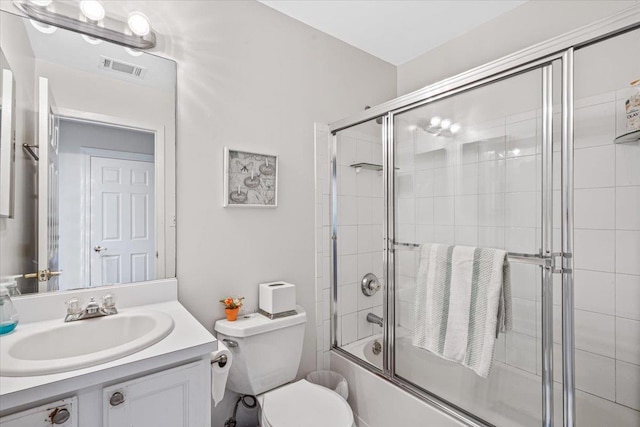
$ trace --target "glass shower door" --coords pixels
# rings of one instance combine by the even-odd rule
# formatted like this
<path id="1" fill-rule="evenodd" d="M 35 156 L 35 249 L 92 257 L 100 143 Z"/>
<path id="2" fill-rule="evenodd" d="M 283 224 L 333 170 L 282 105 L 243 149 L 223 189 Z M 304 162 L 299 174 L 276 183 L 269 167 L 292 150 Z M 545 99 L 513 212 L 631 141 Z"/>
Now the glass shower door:
<path id="1" fill-rule="evenodd" d="M 383 182 L 383 127 L 381 119 L 374 119 L 338 132 L 333 136 L 335 160 L 332 165 L 335 186 L 331 192 L 331 223 L 334 249 L 331 257 L 332 271 L 331 294 L 334 338 L 333 345 L 340 348 L 354 357 L 376 369 L 382 370 L 383 322 L 384 269 L 383 254 L 384 243 L 383 234 L 384 215 Z"/>
<path id="2" fill-rule="evenodd" d="M 551 271 L 541 267 L 544 256 L 551 256 L 552 229 L 551 136 L 554 64 L 548 65 L 393 114 L 394 212 L 390 227 L 390 237 L 394 244 L 394 313 L 392 354 L 394 375 L 423 392 L 437 397 L 485 422 L 502 426 L 540 426 L 550 422 L 552 407 L 550 389 L 543 394 L 543 363 L 549 363 L 551 348 L 550 334 L 543 338 L 543 328 L 551 331 Z M 413 345 L 411 340 L 417 332 L 417 311 L 424 308 L 418 301 L 423 284 L 418 275 L 421 245 L 432 243 L 504 249 L 510 253 L 513 302 L 513 329 L 499 336 L 495 344 L 492 367 L 487 378 L 482 378 L 469 369 Z M 547 413 L 541 410 L 545 396 Z M 562 397 L 559 385 L 556 395 Z"/>

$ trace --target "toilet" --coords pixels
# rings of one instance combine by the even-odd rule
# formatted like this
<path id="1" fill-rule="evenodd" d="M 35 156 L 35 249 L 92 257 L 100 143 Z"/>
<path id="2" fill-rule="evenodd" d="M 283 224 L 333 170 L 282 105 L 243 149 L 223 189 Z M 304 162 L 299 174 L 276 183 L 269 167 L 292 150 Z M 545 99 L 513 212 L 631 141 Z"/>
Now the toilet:
<path id="1" fill-rule="evenodd" d="M 223 341 L 233 354 L 233 362 L 228 376 L 227 388 L 239 394 L 256 396 L 260 407 L 259 415 L 261 427 L 350 427 L 354 425 L 353 413 L 346 400 L 332 390 L 309 382 L 303 379 L 292 383 L 295 378 L 301 358 L 306 320 L 306 313 L 302 307 L 296 306 L 297 314 L 272 320 L 258 313 L 241 316 L 235 321 L 219 320 L 215 325 L 218 339 Z"/>

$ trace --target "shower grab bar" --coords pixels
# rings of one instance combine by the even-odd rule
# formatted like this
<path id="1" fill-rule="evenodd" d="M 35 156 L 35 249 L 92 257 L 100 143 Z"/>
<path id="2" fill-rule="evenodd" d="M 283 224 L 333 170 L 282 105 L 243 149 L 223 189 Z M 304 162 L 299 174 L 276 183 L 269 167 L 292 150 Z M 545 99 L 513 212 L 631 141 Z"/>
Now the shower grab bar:
<path id="1" fill-rule="evenodd" d="M 528 264 L 539 265 L 545 267 L 549 267 L 553 266 L 553 261 L 551 257 L 544 257 L 540 255 L 534 254 L 519 253 L 513 252 L 508 252 L 509 261 Z M 416 250 L 422 246 L 420 244 L 403 242 L 394 242 L 396 247 L 405 248 L 412 250 Z"/>

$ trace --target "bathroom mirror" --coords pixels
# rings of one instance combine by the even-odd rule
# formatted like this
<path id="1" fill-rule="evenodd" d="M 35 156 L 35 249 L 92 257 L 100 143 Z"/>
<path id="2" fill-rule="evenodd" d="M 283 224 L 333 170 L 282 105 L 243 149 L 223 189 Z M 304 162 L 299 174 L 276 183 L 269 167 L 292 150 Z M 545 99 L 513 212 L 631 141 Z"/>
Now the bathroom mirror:
<path id="1" fill-rule="evenodd" d="M 176 63 L 170 60 L 30 20 L 2 11 L 0 15 L 0 44 L 3 66 L 12 69 L 15 85 L 15 106 L 12 117 L 15 123 L 13 215 L 0 215 L 0 280 L 24 294 L 130 283 L 175 276 L 175 119 Z"/>

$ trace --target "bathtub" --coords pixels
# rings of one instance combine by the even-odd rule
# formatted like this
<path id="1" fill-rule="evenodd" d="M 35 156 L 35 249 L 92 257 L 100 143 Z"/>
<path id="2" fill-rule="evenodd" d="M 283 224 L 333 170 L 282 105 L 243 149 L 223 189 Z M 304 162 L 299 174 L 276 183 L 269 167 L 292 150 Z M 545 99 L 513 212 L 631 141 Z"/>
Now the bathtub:
<path id="1" fill-rule="evenodd" d="M 342 347 L 342 349 L 348 352 L 362 360 L 369 363 L 382 371 L 383 356 L 382 351 L 377 354 L 374 353 L 374 347 L 378 342 L 382 347 L 383 339 L 382 334 L 376 335 L 359 340 Z M 379 350 L 383 350 L 381 346 Z"/>

